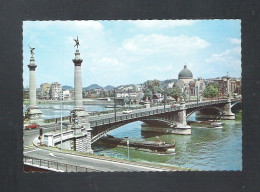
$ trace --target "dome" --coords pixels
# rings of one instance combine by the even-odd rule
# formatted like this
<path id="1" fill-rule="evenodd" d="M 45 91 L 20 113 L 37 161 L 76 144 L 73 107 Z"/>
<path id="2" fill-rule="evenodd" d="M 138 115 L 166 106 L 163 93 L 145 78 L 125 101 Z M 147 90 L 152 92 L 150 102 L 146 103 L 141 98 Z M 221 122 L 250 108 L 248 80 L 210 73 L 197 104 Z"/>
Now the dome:
<path id="1" fill-rule="evenodd" d="M 193 79 L 193 75 L 191 71 L 188 69 L 187 70 L 187 66 L 185 65 L 183 70 L 179 73 L 178 78 L 181 79 Z"/>
<path id="2" fill-rule="evenodd" d="M 184 87 L 184 83 L 181 81 L 177 81 L 179 82 L 175 83 L 173 87 L 183 88 Z"/>
<path id="3" fill-rule="evenodd" d="M 190 87 L 195 87 L 195 81 L 190 81 L 189 84 Z"/>

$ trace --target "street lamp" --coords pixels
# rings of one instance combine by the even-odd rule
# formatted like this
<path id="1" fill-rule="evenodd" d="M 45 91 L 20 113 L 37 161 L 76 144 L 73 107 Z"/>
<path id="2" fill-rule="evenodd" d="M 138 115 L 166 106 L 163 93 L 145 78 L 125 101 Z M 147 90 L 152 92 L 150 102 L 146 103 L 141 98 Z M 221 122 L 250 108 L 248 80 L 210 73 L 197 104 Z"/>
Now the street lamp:
<path id="1" fill-rule="evenodd" d="M 197 85 L 197 104 L 199 104 L 199 87 Z"/>
<path id="2" fill-rule="evenodd" d="M 114 88 L 114 113 L 115 123 L 116 121 L 116 90 Z"/>
<path id="3" fill-rule="evenodd" d="M 166 99 L 166 87 L 164 90 L 164 113 L 165 111 Z"/>
<path id="4" fill-rule="evenodd" d="M 219 102 L 219 86 L 218 88 L 218 104 Z"/>
<path id="5" fill-rule="evenodd" d="M 129 104 L 129 110 L 130 108 L 130 100 L 131 102 L 130 97 L 129 89 L 128 87 L 128 92 Z"/>
<path id="6" fill-rule="evenodd" d="M 60 149 L 62 149 L 62 92 L 60 95 L 60 101 L 61 99 L 60 106 L 60 112 L 61 122 L 61 126 L 60 124 L 61 128 L 61 136 Z"/>
<path id="7" fill-rule="evenodd" d="M 128 153 L 128 161 L 129 159 L 129 140 L 127 140 Z"/>

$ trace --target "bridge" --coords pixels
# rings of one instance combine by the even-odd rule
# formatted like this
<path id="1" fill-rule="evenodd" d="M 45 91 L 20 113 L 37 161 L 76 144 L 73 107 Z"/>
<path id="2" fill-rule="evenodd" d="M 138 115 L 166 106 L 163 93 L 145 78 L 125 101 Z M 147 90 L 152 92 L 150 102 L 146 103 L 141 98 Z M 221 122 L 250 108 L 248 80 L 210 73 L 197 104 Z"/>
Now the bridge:
<path id="1" fill-rule="evenodd" d="M 157 106 L 148 108 L 137 109 L 128 114 L 121 112 L 90 116 L 86 119 L 82 121 L 80 125 L 72 125 L 71 129 L 62 133 L 52 134 L 44 134 L 44 144 L 48 146 L 54 146 L 64 142 L 72 141 L 71 149 L 79 151 L 92 153 L 91 145 L 110 131 L 126 124 L 136 121 L 141 121 L 152 125 L 155 121 L 166 124 L 172 128 L 171 134 L 191 134 L 191 127 L 187 125 L 186 118 L 196 112 L 196 117 L 206 118 L 215 119 L 213 118 L 226 119 L 235 119 L 235 114 L 231 113 L 231 108 L 236 104 L 240 103 L 241 99 L 229 99 L 219 99 L 196 102 L 183 103 L 172 105 Z"/>

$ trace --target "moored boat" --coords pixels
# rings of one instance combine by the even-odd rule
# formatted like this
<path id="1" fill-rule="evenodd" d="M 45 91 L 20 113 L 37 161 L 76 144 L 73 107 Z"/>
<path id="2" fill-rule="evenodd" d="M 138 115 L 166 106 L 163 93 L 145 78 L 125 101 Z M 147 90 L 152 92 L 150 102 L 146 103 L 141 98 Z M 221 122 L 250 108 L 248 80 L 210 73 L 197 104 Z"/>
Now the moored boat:
<path id="1" fill-rule="evenodd" d="M 133 141 L 129 142 L 129 148 L 133 148 L 136 150 L 140 150 L 153 152 L 164 153 L 174 153 L 175 151 L 175 143 L 173 144 L 169 144 L 164 142 L 146 141 Z M 110 145 L 122 147 L 126 147 L 127 145 L 127 139 L 120 138 L 116 138 L 110 135 L 108 135 L 101 138 L 102 143 L 103 142 Z"/>

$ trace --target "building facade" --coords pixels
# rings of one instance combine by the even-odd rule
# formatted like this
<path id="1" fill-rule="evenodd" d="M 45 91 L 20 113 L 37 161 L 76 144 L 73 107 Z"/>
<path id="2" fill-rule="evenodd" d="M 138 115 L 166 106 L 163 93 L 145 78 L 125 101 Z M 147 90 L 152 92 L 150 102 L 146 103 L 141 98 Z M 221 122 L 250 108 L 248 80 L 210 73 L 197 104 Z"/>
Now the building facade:
<path id="1" fill-rule="evenodd" d="M 213 79 L 212 81 L 218 85 L 219 95 L 221 97 L 226 97 L 228 94 L 228 83 L 229 85 L 229 94 L 232 95 L 236 94 L 237 95 L 241 95 L 241 78 L 231 78 L 228 76 L 222 76 L 224 77 Z"/>
<path id="2" fill-rule="evenodd" d="M 191 71 L 187 68 L 187 65 L 185 65 L 183 71 L 182 69 L 178 75 L 178 82 L 177 82 L 172 86 L 174 87 L 178 87 L 185 95 L 186 99 L 190 99 L 190 97 L 195 96 L 201 96 L 203 92 L 205 89 L 205 84 L 204 80 L 200 77 L 196 80 L 193 79 L 193 75 Z"/>
<path id="3" fill-rule="evenodd" d="M 61 84 L 60 84 L 56 82 L 55 82 L 51 84 L 50 91 L 50 99 L 55 100 L 60 100 L 61 98 L 60 99 L 62 92 L 62 88 Z"/>
<path id="4" fill-rule="evenodd" d="M 40 85 L 40 99 L 50 99 L 50 92 L 51 84 L 47 83 L 44 83 Z"/>

